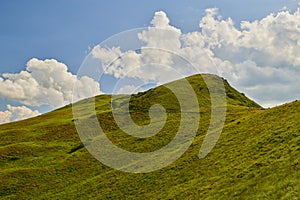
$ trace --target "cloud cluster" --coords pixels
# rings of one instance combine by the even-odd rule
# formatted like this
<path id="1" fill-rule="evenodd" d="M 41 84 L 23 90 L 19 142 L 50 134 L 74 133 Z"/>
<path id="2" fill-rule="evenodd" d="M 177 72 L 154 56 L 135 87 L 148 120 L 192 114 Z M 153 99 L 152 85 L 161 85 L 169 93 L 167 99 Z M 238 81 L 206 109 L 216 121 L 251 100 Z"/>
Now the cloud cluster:
<path id="1" fill-rule="evenodd" d="M 20 120 L 32 117 L 34 117 L 40 114 L 39 111 L 35 110 L 34 111 L 29 108 L 25 106 L 16 106 L 7 105 L 7 110 L 5 111 L 0 111 L 0 124 L 6 123 L 8 122 Z"/>
<path id="2" fill-rule="evenodd" d="M 38 107 L 43 106 L 49 109 L 57 108 L 65 105 L 77 100 L 93 96 L 100 94 L 100 88 L 99 83 L 88 77 L 84 76 L 79 78 L 68 71 L 68 67 L 64 64 L 53 59 L 41 60 L 34 58 L 27 62 L 26 70 L 13 74 L 7 73 L 0 76 L 0 97 L 31 107 Z M 23 106 L 19 107 L 15 107 L 8 105 L 7 110 L 0 113 L 2 122 L 14 121 L 34 116 L 40 113 L 36 111 L 32 111 L 28 108 Z M 79 87 L 76 97 L 73 97 L 73 88 L 75 82 Z"/>
<path id="3" fill-rule="evenodd" d="M 239 29 L 235 27 L 231 19 L 223 20 L 216 9 L 210 9 L 200 23 L 202 30 L 202 34 L 207 45 L 214 55 L 214 61 L 218 64 L 223 76 L 228 78 L 237 88 L 244 91 L 266 107 L 276 105 L 294 99 L 300 99 L 300 91 L 298 87 L 300 71 L 300 27 L 298 22 L 300 21 L 300 9 L 291 14 L 287 11 L 283 11 L 276 14 L 271 14 L 264 18 L 258 21 L 250 22 L 246 21 L 242 22 Z"/>
<path id="4" fill-rule="evenodd" d="M 69 72 L 66 65 L 53 59 L 49 60 L 39 60 L 34 58 L 28 61 L 26 70 L 15 74 L 3 74 L 0 78 L 0 96 L 23 104 L 29 106 L 48 106 L 52 108 L 56 108 L 68 104 L 72 102 L 73 94 L 73 87 L 76 80 L 82 87 L 80 94 L 76 99 L 78 99 L 93 96 L 100 93 L 100 89 L 99 84 L 92 79 L 87 77 L 82 77 L 78 80 L 77 76 Z"/>
<path id="5" fill-rule="evenodd" d="M 94 47 L 91 53 L 94 58 L 101 60 L 104 73 L 112 75 L 116 78 L 135 78 L 140 79 L 146 82 L 153 81 L 159 84 L 165 83 L 192 74 L 190 70 L 182 67 L 182 63 L 185 62 L 178 51 L 181 50 L 181 39 L 182 34 L 181 30 L 169 24 L 169 20 L 165 12 L 160 11 L 155 13 L 153 20 L 151 22 L 152 26 L 136 34 L 141 44 L 139 51 L 135 49 L 127 51 L 121 51 L 121 47 L 115 46 L 109 48 L 106 46 L 102 47 L 98 45 Z"/>
<path id="6" fill-rule="evenodd" d="M 213 8 L 205 10 L 205 16 L 199 21 L 199 31 L 183 33 L 178 27 L 172 26 L 166 13 L 162 11 L 156 12 L 149 27 L 136 34 L 141 45 L 139 50 L 122 51 L 123 48 L 119 46 L 107 47 L 98 46 L 94 47 L 91 53 L 92 57 L 101 61 L 102 67 L 105 73 L 113 76 L 118 80 L 129 78 L 128 85 L 121 85 L 117 88 L 120 93 L 129 93 L 138 89 L 132 82 L 136 82 L 139 87 L 146 83 L 161 84 L 178 78 L 182 75 L 187 76 L 195 72 L 185 65 L 187 59 L 201 73 L 214 73 L 224 77 L 235 87 L 257 101 L 262 105 L 266 107 L 272 106 L 296 99 L 300 99 L 299 79 L 300 71 L 300 8 L 292 14 L 285 9 L 275 14 L 273 13 L 260 20 L 251 22 L 243 21 L 240 25 L 236 25 L 232 19 L 223 19 L 217 8 Z M 41 60 L 34 58 L 27 62 L 26 70 L 13 74 L 7 73 L 0 76 L 0 97 L 24 105 L 15 107 L 7 104 L 7 110 L 0 112 L 0 123 L 23 119 L 40 114 L 37 110 L 31 111 L 32 107 L 47 106 L 50 110 L 70 103 L 73 99 L 73 85 L 77 84 L 77 95 L 74 100 L 90 97 L 100 93 L 100 84 L 89 77 L 85 76 L 79 77 L 69 72 L 66 65 L 53 59 Z"/>
<path id="7" fill-rule="evenodd" d="M 199 31 L 183 34 L 180 29 L 170 25 L 170 21 L 167 16 L 163 11 L 156 12 L 150 26 L 145 30 L 138 33 L 138 37 L 142 44 L 140 52 L 132 51 L 126 51 L 122 52 L 120 47 L 104 48 L 97 45 L 92 51 L 93 56 L 101 60 L 104 68 L 106 67 L 106 73 L 113 75 L 117 78 L 132 77 L 147 81 L 152 80 L 159 82 L 164 82 L 163 77 L 170 77 L 169 70 L 165 66 L 171 66 L 181 73 L 184 68 L 176 60 L 172 54 L 157 50 L 151 50 L 151 48 L 164 49 L 184 57 L 203 73 L 216 73 L 228 79 L 233 85 L 253 98 L 266 107 L 271 106 L 295 99 L 300 97 L 300 92 L 298 87 L 300 71 L 300 9 L 292 13 L 286 10 L 275 14 L 271 14 L 260 20 L 250 22 L 245 20 L 237 27 L 232 19 L 223 19 L 216 8 L 206 9 L 206 15 L 200 20 L 199 27 Z M 152 63 L 160 63 L 160 66 L 154 65 Z M 115 61 L 107 67 L 110 62 Z"/>

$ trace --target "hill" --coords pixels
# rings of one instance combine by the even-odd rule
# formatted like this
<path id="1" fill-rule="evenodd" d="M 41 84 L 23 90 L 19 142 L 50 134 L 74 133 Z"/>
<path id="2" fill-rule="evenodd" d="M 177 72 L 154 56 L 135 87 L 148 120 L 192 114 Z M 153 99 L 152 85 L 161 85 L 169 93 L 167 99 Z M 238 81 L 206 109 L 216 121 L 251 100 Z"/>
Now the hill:
<path id="1" fill-rule="evenodd" d="M 195 140 L 182 157 L 167 167 L 153 172 L 139 174 L 122 172 L 108 167 L 102 164 L 91 155 L 82 144 L 77 133 L 74 123 L 77 119 L 73 118 L 71 105 L 31 119 L 2 125 L 0 127 L 0 195 L 1 199 L 144 199 L 295 199 L 300 198 L 300 113 L 300 100 L 270 109 L 264 109 L 233 88 L 224 80 L 227 102 L 227 111 L 225 125 L 217 144 L 207 157 L 199 160 L 198 153 L 209 125 L 211 103 L 209 93 L 205 83 L 200 75 L 195 75 L 187 78 L 197 95 L 201 115 L 201 119 Z M 98 119 L 107 135 L 113 143 L 129 151 L 144 152 L 154 151 L 168 144 L 174 137 L 174 130 L 178 129 L 180 118 L 178 114 L 180 110 L 179 105 L 173 93 L 167 90 L 163 85 L 151 90 L 133 95 L 129 102 L 130 113 L 134 121 L 140 125 L 148 124 L 150 120 L 147 109 L 154 103 L 161 103 L 166 107 L 168 120 L 166 124 L 158 134 L 152 137 L 143 139 L 128 136 L 119 129 L 113 120 L 110 105 L 111 95 L 101 95 L 95 98 Z M 92 99 L 86 99 L 75 104 L 82 107 L 93 102 Z M 120 95 L 114 102 L 122 106 L 124 95 Z M 214 81 L 217 77 L 213 75 L 203 75 L 207 80 Z"/>

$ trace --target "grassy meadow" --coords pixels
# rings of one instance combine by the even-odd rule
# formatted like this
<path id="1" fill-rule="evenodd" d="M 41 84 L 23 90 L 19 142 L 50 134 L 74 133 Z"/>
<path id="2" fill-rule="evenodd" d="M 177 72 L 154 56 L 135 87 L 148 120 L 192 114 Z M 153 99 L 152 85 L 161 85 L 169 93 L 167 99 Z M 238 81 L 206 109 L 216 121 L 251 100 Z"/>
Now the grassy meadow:
<path id="1" fill-rule="evenodd" d="M 195 75 L 187 78 L 197 95 L 200 110 L 195 108 L 194 112 L 200 112 L 201 116 L 196 137 L 189 149 L 177 160 L 169 166 L 153 172 L 136 174 L 123 172 L 107 167 L 94 158 L 86 149 L 79 138 L 76 129 L 72 112 L 72 104 L 49 113 L 27 120 L 1 125 L 0 132 L 0 199 L 300 199 L 300 100 L 270 109 L 263 108 L 230 86 L 225 79 L 224 83 L 227 97 L 227 110 L 226 119 L 223 131 L 217 144 L 207 157 L 199 159 L 198 154 L 209 125 L 211 114 L 210 96 L 202 76 L 213 82 L 216 76 L 215 75 Z M 163 85 L 131 96 L 129 105 L 122 104 L 124 95 L 114 99 L 114 103 L 121 106 L 129 106 L 131 117 L 137 125 L 145 125 L 150 123 L 148 111 L 150 106 L 156 103 L 162 104 L 167 112 L 167 122 L 160 132 L 154 136 L 143 139 L 130 136 L 120 130 L 114 121 L 110 105 L 112 96 L 108 95 L 100 95 L 95 98 L 95 106 L 98 120 L 108 138 L 116 145 L 129 151 L 138 152 L 145 152 L 154 151 L 161 148 L 170 142 L 178 130 L 180 119 L 180 106 L 174 94 Z M 93 103 L 92 99 L 87 99 L 76 103 L 84 109 L 86 105 Z"/>

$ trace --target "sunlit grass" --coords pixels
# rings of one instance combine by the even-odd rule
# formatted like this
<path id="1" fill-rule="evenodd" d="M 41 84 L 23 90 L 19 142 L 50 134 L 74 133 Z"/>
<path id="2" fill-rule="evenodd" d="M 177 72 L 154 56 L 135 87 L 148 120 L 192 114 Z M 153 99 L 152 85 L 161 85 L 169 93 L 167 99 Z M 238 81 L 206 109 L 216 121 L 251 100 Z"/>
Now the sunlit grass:
<path id="1" fill-rule="evenodd" d="M 265 110 L 242 94 L 233 89 L 225 81 L 225 87 L 227 94 L 227 111 L 226 122 L 221 137 L 212 152 L 205 159 L 199 159 L 197 156 L 209 124 L 210 114 L 210 97 L 204 82 L 200 76 L 193 76 L 188 78 L 198 96 L 201 118 L 197 135 L 193 143 L 182 157 L 164 169 L 145 174 L 134 174 L 117 171 L 102 164 L 90 155 L 83 146 L 77 134 L 72 113 L 72 107 L 68 106 L 47 114 L 31 119 L 0 126 L 0 196 L 5 199 L 87 199 L 91 198 L 104 199 L 123 199 L 127 198 L 146 199 L 293 199 L 300 198 L 300 113 L 300 101 Z M 150 122 L 147 110 L 153 103 L 163 102 L 168 112 L 168 119 L 164 128 L 155 136 L 145 139 L 139 139 L 131 137 L 119 130 L 114 121 L 111 112 L 110 103 L 111 97 L 108 95 L 96 97 L 97 118 L 102 123 L 106 133 L 113 143 L 127 150 L 139 152 L 155 151 L 171 141 L 180 121 L 178 104 L 172 93 L 167 91 L 164 87 L 159 87 L 146 92 L 134 95 L 131 100 L 131 115 L 136 124 L 146 124 Z M 84 107 L 89 100 L 78 102 Z M 122 104 L 122 97 L 114 103 Z M 213 76 L 205 75 L 213 79 Z"/>

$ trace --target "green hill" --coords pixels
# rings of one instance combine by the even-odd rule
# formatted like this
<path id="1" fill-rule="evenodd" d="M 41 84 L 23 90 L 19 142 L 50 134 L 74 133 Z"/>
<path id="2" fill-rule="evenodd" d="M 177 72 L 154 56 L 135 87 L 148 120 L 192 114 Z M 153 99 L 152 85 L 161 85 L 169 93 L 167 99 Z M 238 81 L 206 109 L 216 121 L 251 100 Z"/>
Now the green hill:
<path id="1" fill-rule="evenodd" d="M 205 158 L 199 159 L 198 154 L 209 125 L 211 100 L 205 83 L 200 75 L 195 75 L 187 78 L 196 93 L 199 102 L 201 117 L 196 137 L 189 149 L 176 161 L 167 167 L 153 172 L 137 174 L 118 171 L 103 165 L 90 154 L 82 144 L 76 130 L 73 117 L 71 105 L 31 119 L 2 125 L 0 127 L 0 199 L 154 199 L 300 199 L 300 194 L 300 100 L 270 109 L 264 109 L 234 89 L 224 80 L 227 99 L 227 110 L 225 126 L 216 146 Z M 148 110 L 153 103 L 161 103 L 167 109 L 167 122 L 160 132 L 153 137 L 142 139 L 129 136 L 120 130 L 114 122 L 110 107 L 111 95 L 102 95 L 95 98 L 98 119 L 106 134 L 114 144 L 130 151 L 141 152 L 147 152 L 156 150 L 168 144 L 174 137 L 174 130 L 178 129 L 180 118 L 180 107 L 173 93 L 163 86 L 152 89 L 132 96 L 129 104 L 131 117 L 138 125 L 147 125 L 150 121 Z M 128 106 L 123 103 L 126 96 L 120 95 L 112 102 L 120 106 Z M 75 104 L 83 108 L 94 101 L 87 99 Z M 213 83 L 217 77 L 213 75 L 202 75 Z"/>

